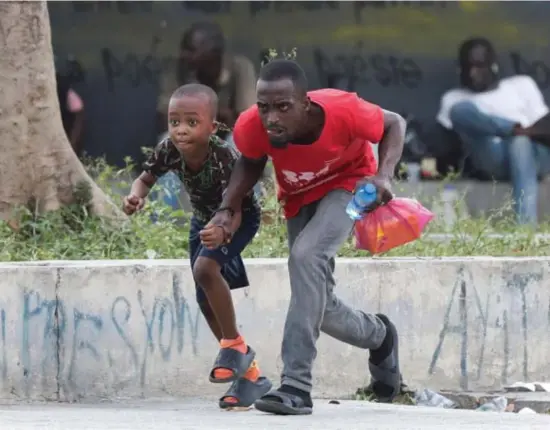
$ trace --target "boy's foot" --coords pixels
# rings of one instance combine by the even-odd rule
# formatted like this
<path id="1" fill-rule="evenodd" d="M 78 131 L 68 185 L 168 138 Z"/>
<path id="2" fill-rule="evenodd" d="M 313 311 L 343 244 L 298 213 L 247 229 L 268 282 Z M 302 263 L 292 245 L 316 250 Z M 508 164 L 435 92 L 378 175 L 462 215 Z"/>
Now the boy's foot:
<path id="1" fill-rule="evenodd" d="M 291 386 L 283 385 L 278 389 L 271 391 L 266 394 L 254 403 L 255 408 L 261 411 L 278 415 L 307 415 L 312 414 L 312 409 L 313 405 L 310 393 L 297 389 Z"/>
<path id="2" fill-rule="evenodd" d="M 267 393 L 273 387 L 269 379 L 260 376 L 260 371 L 255 360 L 243 377 L 234 382 L 225 394 L 219 401 L 220 408 L 227 410 L 248 410 L 256 400 Z"/>
<path id="3" fill-rule="evenodd" d="M 398 338 L 397 329 L 387 316 L 378 313 L 376 317 L 380 318 L 385 325 L 387 331 L 384 340 L 379 348 L 375 350 L 370 350 L 370 356 L 368 366 L 372 377 L 371 388 L 379 403 L 391 403 L 396 396 L 400 393 L 402 380 L 399 366 L 398 343 Z"/>
<path id="4" fill-rule="evenodd" d="M 221 348 L 209 377 L 210 382 L 215 383 L 224 383 L 233 382 L 242 377 L 250 367 L 255 357 L 255 351 L 247 345 L 242 337 L 230 340 L 222 339 L 221 343 Z"/>

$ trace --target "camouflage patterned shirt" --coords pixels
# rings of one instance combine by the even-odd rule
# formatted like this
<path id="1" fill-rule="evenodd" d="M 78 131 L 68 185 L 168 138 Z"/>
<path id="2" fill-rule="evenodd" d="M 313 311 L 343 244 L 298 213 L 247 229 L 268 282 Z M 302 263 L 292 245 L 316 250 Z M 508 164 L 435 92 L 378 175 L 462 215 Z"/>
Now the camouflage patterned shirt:
<path id="1" fill-rule="evenodd" d="M 209 154 L 200 171 L 194 172 L 186 168 L 183 157 L 168 137 L 161 141 L 156 147 L 143 166 L 144 171 L 150 173 L 157 179 L 170 171 L 176 173 L 183 184 L 189 196 L 194 215 L 202 222 L 208 222 L 222 203 L 222 196 L 228 184 L 235 162 L 241 156 L 236 149 L 214 134 L 210 139 L 210 149 Z M 252 191 L 243 202 L 243 210 L 250 208 L 260 209 Z"/>

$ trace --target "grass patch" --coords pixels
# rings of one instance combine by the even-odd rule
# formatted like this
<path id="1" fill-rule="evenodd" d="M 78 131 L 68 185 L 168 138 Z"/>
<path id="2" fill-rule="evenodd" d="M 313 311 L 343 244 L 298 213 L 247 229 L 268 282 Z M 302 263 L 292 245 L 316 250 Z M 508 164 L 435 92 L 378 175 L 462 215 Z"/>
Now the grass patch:
<path id="1" fill-rule="evenodd" d="M 14 231 L 5 223 L 0 223 L 0 239 L 3 245 L 0 251 L 0 261 L 24 261 L 62 259 L 71 260 L 106 259 L 187 258 L 189 214 L 173 210 L 160 202 L 149 200 L 144 210 L 131 218 L 129 223 L 122 226 L 110 226 L 99 218 L 89 215 L 84 197 L 80 203 L 39 217 L 31 208 L 24 209 L 20 230 Z M 548 256 L 550 243 L 538 240 L 534 231 L 524 228 L 518 228 L 513 219 L 501 215 L 509 210 L 509 205 L 504 205 L 500 210 L 482 219 L 462 219 L 450 230 L 435 219 L 425 233 L 446 233 L 451 236 L 446 240 L 435 240 L 426 235 L 421 239 L 388 252 L 382 257 L 429 257 L 482 255 L 501 256 Z M 271 193 L 262 204 L 264 221 L 257 237 L 244 253 L 244 257 L 286 257 L 288 253 L 285 224 L 280 207 L 275 198 L 272 184 L 266 184 Z M 115 169 L 101 160 L 85 160 L 86 168 L 101 188 L 119 205 L 131 184 L 133 167 L 129 159 L 124 169 Z M 368 252 L 356 250 L 351 239 L 344 244 L 339 253 L 340 257 L 369 257 Z M 537 233 L 550 233 L 550 224 L 544 223 L 537 228 Z M 85 186 L 83 190 L 74 190 L 80 194 L 86 194 Z M 491 236 L 499 233 L 507 235 L 503 237 Z"/>
<path id="2" fill-rule="evenodd" d="M 411 405 L 416 405 L 415 399 L 415 395 L 414 391 L 410 390 L 405 384 L 402 384 L 400 394 L 397 395 L 393 401 L 394 404 Z M 375 396 L 370 387 L 368 386 L 361 388 L 357 389 L 356 393 L 353 395 L 352 400 L 365 401 L 375 401 Z"/>

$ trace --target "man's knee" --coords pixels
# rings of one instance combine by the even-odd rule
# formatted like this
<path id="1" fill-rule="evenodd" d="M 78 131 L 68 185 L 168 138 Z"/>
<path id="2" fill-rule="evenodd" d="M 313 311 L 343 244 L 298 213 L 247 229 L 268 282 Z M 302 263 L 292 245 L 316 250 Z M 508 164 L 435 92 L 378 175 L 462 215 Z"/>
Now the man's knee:
<path id="1" fill-rule="evenodd" d="M 536 161 L 536 155 L 535 144 L 531 139 L 526 136 L 514 136 L 508 140 L 508 147 L 510 163 L 516 165 L 526 173 L 537 174 L 536 169 L 534 169 Z"/>
<path id="2" fill-rule="evenodd" d="M 455 104 L 449 111 L 449 117 L 453 126 L 460 126 L 469 120 L 473 116 L 478 114 L 478 109 L 474 103 L 468 101 L 464 101 Z"/>
<path id="3" fill-rule="evenodd" d="M 527 150 L 529 151 L 533 151 L 533 147 L 534 143 L 529 137 L 525 136 L 515 136 L 511 138 L 510 137 L 510 142 L 511 146 L 515 146 L 521 149 Z"/>
<path id="4" fill-rule="evenodd" d="M 297 268 L 303 270 L 307 270 L 320 258 L 317 254 L 315 247 L 310 244 L 306 243 L 306 241 L 301 238 L 295 242 L 290 251 L 288 262 L 289 271 Z"/>
<path id="5" fill-rule="evenodd" d="M 220 271 L 220 267 L 218 263 L 214 260 L 210 258 L 204 257 L 198 257 L 193 266 L 193 276 L 196 282 L 202 289 L 206 291 L 214 285 L 216 279 L 219 275 Z"/>

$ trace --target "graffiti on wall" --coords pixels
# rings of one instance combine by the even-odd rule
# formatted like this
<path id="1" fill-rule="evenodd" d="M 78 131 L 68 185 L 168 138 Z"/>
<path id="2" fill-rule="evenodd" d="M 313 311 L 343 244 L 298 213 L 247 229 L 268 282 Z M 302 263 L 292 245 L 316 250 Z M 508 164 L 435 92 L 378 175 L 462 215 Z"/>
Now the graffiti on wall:
<path id="1" fill-rule="evenodd" d="M 0 303 L 0 379 L 5 393 L 12 390 L 27 397 L 37 392 L 49 393 L 57 385 L 57 398 L 77 398 L 87 393 L 89 388 L 100 381 L 115 391 L 128 387 L 146 389 L 164 377 L 173 379 L 175 373 L 201 364 L 204 353 L 204 323 L 194 299 L 184 297 L 182 279 L 174 272 L 171 286 L 156 294 L 150 294 L 138 288 L 126 295 L 111 296 L 92 306 L 83 297 L 76 302 L 37 289 L 21 287 L 14 298 L 20 305 Z M 443 280 L 454 275 L 454 271 L 424 287 L 425 281 L 417 280 L 408 285 L 417 299 L 409 299 L 401 293 L 395 302 L 382 304 L 395 313 L 395 322 L 403 333 L 403 364 L 405 381 L 411 376 L 428 384 L 437 378 L 445 385 L 463 389 L 491 388 L 520 380 L 529 381 L 533 375 L 545 375 L 550 368 L 544 352 L 548 347 L 547 334 L 550 329 L 550 293 L 546 290 L 545 266 L 533 271 L 523 271 L 517 266 L 474 274 L 468 265 L 458 266 L 453 285 L 444 286 Z M 430 330 L 407 332 L 408 317 L 417 326 L 428 326 Z M 403 274 L 395 275 L 392 267 L 392 277 L 383 281 L 390 284 L 403 281 Z M 283 324 L 286 306 L 278 302 L 277 316 Z M 280 346 L 272 343 L 263 347 L 272 348 L 274 358 Z M 262 316 L 265 323 L 265 313 L 256 308 L 257 314 L 248 314 L 252 318 Z M 277 372 L 274 363 L 271 368 L 266 364 L 266 372 Z M 421 294 L 431 295 L 426 304 Z M 443 290 L 443 295 L 434 294 L 435 289 Z M 61 278 L 58 268 L 57 289 Z M 356 279 L 363 289 L 364 280 Z M 276 300 L 289 300 L 287 295 Z M 423 339 L 421 347 L 417 341 Z"/>
<path id="2" fill-rule="evenodd" d="M 156 53 L 157 47 L 160 42 L 159 37 L 153 37 L 149 54 L 141 55 L 129 52 L 118 55 L 109 48 L 102 48 L 100 54 L 102 67 L 107 88 L 109 92 L 115 92 L 117 83 L 124 82 L 133 88 L 137 88 L 143 85 L 149 85 L 158 86 L 161 75 L 165 72 L 172 73 L 175 66 L 175 59 L 171 57 L 159 57 Z"/>
<path id="3" fill-rule="evenodd" d="M 382 87 L 401 87 L 411 89 L 417 88 L 423 80 L 423 71 L 412 58 L 378 53 L 370 55 L 363 53 L 362 44 L 358 43 L 351 54 L 339 54 L 332 57 L 320 48 L 316 48 L 313 53 L 315 66 L 317 71 L 319 81 L 326 87 L 342 89 L 349 91 L 356 91 L 359 86 L 378 85 Z"/>
<path id="4" fill-rule="evenodd" d="M 56 375 L 58 387 L 66 393 L 78 394 L 79 390 L 85 389 L 77 375 L 86 373 L 86 360 L 91 359 L 114 371 L 125 367 L 125 363 L 132 363 L 122 379 L 116 374 L 110 375 L 120 389 L 129 384 L 136 384 L 143 388 L 147 382 L 148 362 L 154 357 L 166 362 L 181 357 L 183 353 L 196 356 L 200 313 L 194 301 L 188 301 L 182 294 L 180 278 L 174 274 L 171 295 L 153 297 L 152 301 L 145 300 L 142 290 L 137 290 L 135 296 L 118 296 L 110 303 L 106 303 L 103 311 L 74 306 L 61 299 L 45 299 L 39 291 L 25 288 L 21 289 L 22 312 L 20 319 L 16 318 L 16 331 L 20 331 L 20 365 L 27 397 L 32 385 L 41 384 L 43 388 L 48 386 L 47 376 Z M 6 316 L 11 310 L 2 308 L 0 312 L 2 359 L 0 372 L 5 384 L 8 375 L 18 372 L 8 367 L 6 344 Z M 117 360 L 125 361 L 117 364 Z"/>
<path id="5" fill-rule="evenodd" d="M 321 85 L 326 87 L 342 89 L 349 91 L 357 91 L 362 87 L 377 85 L 383 88 L 396 87 L 404 89 L 416 89 L 423 85 L 426 74 L 421 61 L 407 56 L 391 55 L 380 53 L 368 54 L 363 51 L 362 44 L 358 43 L 352 52 L 348 54 L 331 55 L 318 47 L 313 50 L 314 63 L 318 79 Z M 542 91 L 550 87 L 550 67 L 543 60 L 531 59 L 517 51 L 512 51 L 502 57 L 509 62 L 505 64 L 513 74 L 523 74 L 531 76 Z"/>
<path id="6" fill-rule="evenodd" d="M 362 88 L 374 85 L 383 88 L 419 89 L 424 83 L 426 74 L 422 62 L 413 57 L 380 53 L 365 53 L 360 42 L 350 53 L 333 55 L 320 47 L 313 48 L 313 63 L 317 79 L 321 87 L 337 88 L 349 91 L 356 91 Z M 158 86 L 163 73 L 174 73 L 177 59 L 172 56 L 161 56 L 156 52 L 160 39 L 155 35 L 149 44 L 151 49 L 145 55 L 132 52 L 116 52 L 108 47 L 101 48 L 97 55 L 102 71 L 104 82 L 108 91 L 112 93 L 116 92 L 117 85 L 124 84 L 136 89 L 145 86 Z M 530 58 L 517 51 L 512 51 L 503 57 L 505 65 L 511 70 L 512 74 L 525 74 L 531 76 L 542 90 L 550 88 L 550 66 L 543 60 Z M 74 84 L 86 84 L 87 71 L 84 65 L 71 55 L 61 67 Z"/>
<path id="7" fill-rule="evenodd" d="M 519 379 L 529 381 L 530 363 L 529 335 L 533 328 L 541 328 L 541 322 L 543 331 L 550 329 L 550 301 L 545 320 L 540 321 L 540 314 L 529 308 L 529 288 L 542 280 L 543 272 L 531 273 L 511 273 L 497 281 L 494 288 L 483 297 L 476 285 L 477 281 L 466 267 L 461 267 L 458 271 L 455 283 L 447 302 L 440 332 L 428 368 L 428 375 L 436 373 L 443 355 L 458 358 L 460 379 L 459 385 L 462 390 L 469 390 L 472 383 L 494 385 L 495 375 L 499 375 L 499 384 L 506 385 Z M 511 381 L 512 376 L 517 379 Z"/>
<path id="8" fill-rule="evenodd" d="M 91 13 L 111 11 L 114 10 L 123 15 L 137 13 L 151 13 L 153 10 L 153 1 L 112 1 L 108 2 L 98 1 L 72 1 L 71 3 L 73 12 L 78 13 Z"/>

